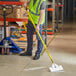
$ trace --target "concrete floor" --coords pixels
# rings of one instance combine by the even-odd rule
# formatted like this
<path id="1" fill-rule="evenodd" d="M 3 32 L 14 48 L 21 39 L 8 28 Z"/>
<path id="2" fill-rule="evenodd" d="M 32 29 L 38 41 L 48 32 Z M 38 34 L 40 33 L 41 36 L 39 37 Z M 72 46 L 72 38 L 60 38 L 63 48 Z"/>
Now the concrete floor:
<path id="1" fill-rule="evenodd" d="M 58 33 L 58 34 L 51 44 L 49 45 L 48 49 L 53 58 L 56 64 L 57 63 L 58 65 L 62 65 L 64 69 L 64 72 L 51 72 L 49 71 L 49 67 L 51 67 L 51 63 L 52 64 L 46 52 L 44 54 L 40 59 L 36 61 L 32 60 L 32 57 L 23 57 L 16 55 L 7 55 L 9 56 L 0 55 L 0 76 L 76 76 L 76 31 L 74 30 L 68 31 L 70 30 L 65 30 L 60 33 Z M 53 36 L 48 36 L 48 43 L 49 41 L 52 37 Z M 33 53 L 34 53 L 36 49 L 34 46 Z"/>

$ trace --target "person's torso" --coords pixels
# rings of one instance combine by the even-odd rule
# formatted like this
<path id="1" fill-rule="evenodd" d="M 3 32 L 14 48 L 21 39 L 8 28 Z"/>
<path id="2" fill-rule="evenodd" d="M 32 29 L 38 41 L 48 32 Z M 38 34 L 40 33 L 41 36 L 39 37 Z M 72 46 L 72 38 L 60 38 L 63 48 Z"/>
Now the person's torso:
<path id="1" fill-rule="evenodd" d="M 40 10 L 41 2 L 42 4 L 43 0 L 31 0 L 29 6 L 29 10 L 34 13 L 36 14 L 40 14 Z"/>
<path id="2" fill-rule="evenodd" d="M 35 24 L 38 24 L 39 16 L 40 18 L 40 9 L 41 5 L 44 0 L 31 0 L 29 6 L 29 11 L 32 18 Z M 43 24 L 44 20 L 42 20 L 41 24 Z M 29 19 L 30 21 L 30 18 Z"/>

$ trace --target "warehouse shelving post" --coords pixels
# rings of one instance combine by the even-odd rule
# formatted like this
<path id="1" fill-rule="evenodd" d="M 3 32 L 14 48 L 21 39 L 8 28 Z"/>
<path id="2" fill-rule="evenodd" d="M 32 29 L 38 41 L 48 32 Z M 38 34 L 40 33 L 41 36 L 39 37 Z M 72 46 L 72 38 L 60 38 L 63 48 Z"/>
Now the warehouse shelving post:
<path id="1" fill-rule="evenodd" d="M 58 30 L 59 20 L 59 0 L 57 0 L 56 4 L 57 2 L 56 13 L 56 17 L 55 15 L 56 19 L 56 25 L 55 30 Z"/>
<path id="2" fill-rule="evenodd" d="M 44 28 L 45 32 L 45 43 L 47 46 L 47 24 L 48 26 L 47 22 L 48 16 L 47 17 L 48 12 L 47 14 L 48 3 L 48 0 L 46 0 L 46 5 L 45 16 L 45 24 Z"/>
<path id="3" fill-rule="evenodd" d="M 62 29 L 63 31 L 63 27 L 64 19 L 64 0 L 62 0 L 62 6 L 63 4 L 62 11 Z"/>
<path id="4" fill-rule="evenodd" d="M 52 5 L 52 7 L 54 10 L 52 14 L 52 21 L 53 33 L 55 33 L 54 29 L 55 31 L 55 0 L 53 0 Z"/>
<path id="5" fill-rule="evenodd" d="M 0 27 L 0 42 L 4 37 L 4 32 L 2 31 L 4 31 L 3 27 Z"/>
<path id="6" fill-rule="evenodd" d="M 56 5 L 57 3 L 56 12 L 56 26 L 55 30 L 58 30 L 60 25 L 61 27 L 62 31 L 63 29 L 63 23 L 64 17 L 63 19 L 64 15 L 64 0 L 59 1 L 61 0 L 57 0 Z M 59 5 L 62 5 L 61 10 L 61 19 L 59 19 L 60 13 L 59 15 L 60 9 L 59 11 L 60 6 Z M 61 4 L 59 4 L 59 3 L 60 3 Z"/>

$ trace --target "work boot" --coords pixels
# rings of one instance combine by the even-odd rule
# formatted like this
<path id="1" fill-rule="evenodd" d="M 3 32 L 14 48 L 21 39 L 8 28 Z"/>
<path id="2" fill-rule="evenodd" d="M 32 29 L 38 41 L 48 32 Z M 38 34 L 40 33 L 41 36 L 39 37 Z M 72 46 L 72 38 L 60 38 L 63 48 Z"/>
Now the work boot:
<path id="1" fill-rule="evenodd" d="M 25 53 L 21 53 L 20 56 L 32 56 L 32 53 L 24 52 Z"/>
<path id="2" fill-rule="evenodd" d="M 35 57 L 34 55 L 33 60 L 38 60 L 40 58 L 40 54 L 35 54 Z"/>

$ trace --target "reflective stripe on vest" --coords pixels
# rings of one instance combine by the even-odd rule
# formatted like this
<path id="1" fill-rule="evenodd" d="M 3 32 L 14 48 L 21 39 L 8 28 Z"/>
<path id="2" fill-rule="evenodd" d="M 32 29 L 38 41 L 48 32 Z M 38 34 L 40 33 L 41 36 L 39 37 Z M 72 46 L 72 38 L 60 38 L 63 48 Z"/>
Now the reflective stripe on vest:
<path id="1" fill-rule="evenodd" d="M 38 13 L 38 10 L 41 0 L 40 0 L 37 7 L 36 14 Z"/>
<path id="2" fill-rule="evenodd" d="M 37 7 L 36 12 L 37 13 L 33 13 L 29 8 L 29 12 L 30 12 L 35 15 L 40 16 L 40 14 L 38 14 L 38 10 L 41 0 L 40 0 Z"/>
<path id="3" fill-rule="evenodd" d="M 28 11 L 35 15 L 40 16 L 40 14 L 34 13 L 30 10 Z"/>

